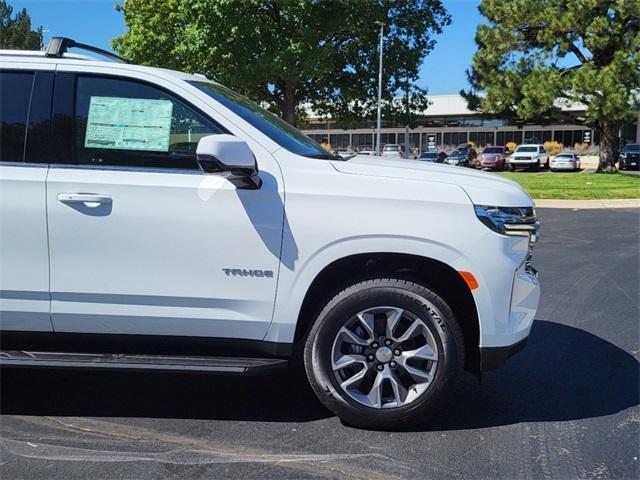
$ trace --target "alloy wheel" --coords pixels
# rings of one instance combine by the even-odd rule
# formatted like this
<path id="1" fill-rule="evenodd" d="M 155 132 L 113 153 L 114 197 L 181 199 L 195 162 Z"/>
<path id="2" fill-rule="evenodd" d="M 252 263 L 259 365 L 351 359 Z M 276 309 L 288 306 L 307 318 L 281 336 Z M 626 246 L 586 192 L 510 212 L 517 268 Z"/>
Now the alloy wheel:
<path id="1" fill-rule="evenodd" d="M 365 406 L 378 409 L 400 407 L 410 404 L 423 394 L 430 386 L 435 376 L 438 365 L 438 347 L 434 337 L 424 321 L 409 311 L 397 307 L 385 306 L 378 306 L 361 311 L 347 321 L 337 333 L 332 346 L 332 369 L 338 385 L 352 399 Z"/>

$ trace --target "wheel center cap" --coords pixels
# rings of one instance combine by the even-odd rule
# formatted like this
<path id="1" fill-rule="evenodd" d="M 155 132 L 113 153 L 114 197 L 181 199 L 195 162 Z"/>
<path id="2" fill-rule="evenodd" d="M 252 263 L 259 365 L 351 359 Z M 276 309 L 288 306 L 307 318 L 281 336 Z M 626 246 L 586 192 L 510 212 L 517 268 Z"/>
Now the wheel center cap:
<path id="1" fill-rule="evenodd" d="M 391 349 L 386 346 L 381 346 L 376 352 L 376 357 L 379 362 L 385 363 L 389 362 L 392 358 L 393 357 L 393 353 Z"/>

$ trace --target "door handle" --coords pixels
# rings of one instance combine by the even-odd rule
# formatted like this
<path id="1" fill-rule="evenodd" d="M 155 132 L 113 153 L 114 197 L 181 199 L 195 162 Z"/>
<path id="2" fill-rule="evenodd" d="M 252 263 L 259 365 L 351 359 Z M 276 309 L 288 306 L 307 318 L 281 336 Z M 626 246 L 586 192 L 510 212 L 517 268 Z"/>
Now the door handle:
<path id="1" fill-rule="evenodd" d="M 107 204 L 112 202 L 112 198 L 108 196 L 96 194 L 72 193 L 62 193 L 57 196 L 58 201 L 69 204 L 78 203 L 82 203 L 89 207 L 93 208 L 98 206 L 102 204 Z"/>

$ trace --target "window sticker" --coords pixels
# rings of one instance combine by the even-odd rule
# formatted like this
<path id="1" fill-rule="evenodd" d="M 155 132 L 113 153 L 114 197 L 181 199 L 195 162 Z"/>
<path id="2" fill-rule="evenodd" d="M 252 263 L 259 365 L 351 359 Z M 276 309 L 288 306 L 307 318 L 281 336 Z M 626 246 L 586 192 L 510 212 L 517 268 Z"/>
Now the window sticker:
<path id="1" fill-rule="evenodd" d="M 154 151 L 168 152 L 169 148 L 172 113 L 173 103 L 169 100 L 128 98 L 92 96 L 90 102 L 84 146 L 90 148 Z"/>

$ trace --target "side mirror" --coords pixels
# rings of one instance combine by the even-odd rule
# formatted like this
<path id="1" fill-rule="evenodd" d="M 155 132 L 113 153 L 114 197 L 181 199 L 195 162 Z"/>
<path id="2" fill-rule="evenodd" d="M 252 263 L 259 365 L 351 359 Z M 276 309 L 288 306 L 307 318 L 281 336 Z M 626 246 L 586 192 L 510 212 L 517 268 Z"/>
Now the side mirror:
<path id="1" fill-rule="evenodd" d="M 196 151 L 198 164 L 204 173 L 221 173 L 238 188 L 249 189 L 259 189 L 262 185 L 256 160 L 251 150 L 246 142 L 230 134 L 207 135 L 199 140 Z"/>

